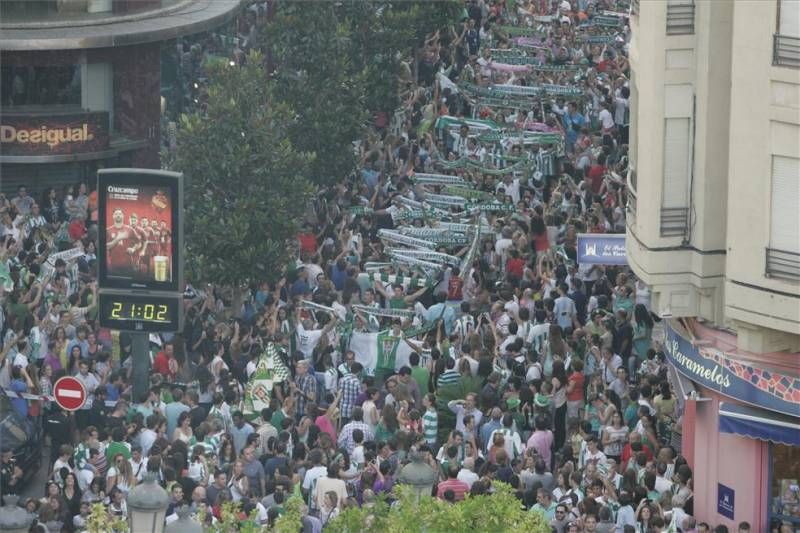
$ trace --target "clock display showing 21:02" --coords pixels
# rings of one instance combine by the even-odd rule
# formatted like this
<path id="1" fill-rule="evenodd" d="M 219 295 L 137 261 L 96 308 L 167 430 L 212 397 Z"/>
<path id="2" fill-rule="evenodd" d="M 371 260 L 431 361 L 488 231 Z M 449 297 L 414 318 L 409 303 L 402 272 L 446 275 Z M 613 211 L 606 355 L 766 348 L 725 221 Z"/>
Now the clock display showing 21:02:
<path id="1" fill-rule="evenodd" d="M 168 305 L 162 304 L 138 304 L 118 301 L 112 303 L 112 308 L 110 314 L 110 318 L 120 320 L 132 320 L 156 322 L 169 322 L 169 310 Z"/>

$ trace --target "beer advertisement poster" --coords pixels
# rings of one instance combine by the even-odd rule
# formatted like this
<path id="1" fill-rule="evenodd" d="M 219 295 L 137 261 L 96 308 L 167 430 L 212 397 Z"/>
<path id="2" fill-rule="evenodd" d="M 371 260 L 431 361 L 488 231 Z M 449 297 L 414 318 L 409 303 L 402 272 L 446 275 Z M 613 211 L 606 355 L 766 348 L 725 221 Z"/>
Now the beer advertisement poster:
<path id="1" fill-rule="evenodd" d="M 112 288 L 179 291 L 179 242 L 177 238 L 179 207 L 179 175 L 160 171 L 108 169 L 98 172 L 100 236 L 100 287 Z"/>

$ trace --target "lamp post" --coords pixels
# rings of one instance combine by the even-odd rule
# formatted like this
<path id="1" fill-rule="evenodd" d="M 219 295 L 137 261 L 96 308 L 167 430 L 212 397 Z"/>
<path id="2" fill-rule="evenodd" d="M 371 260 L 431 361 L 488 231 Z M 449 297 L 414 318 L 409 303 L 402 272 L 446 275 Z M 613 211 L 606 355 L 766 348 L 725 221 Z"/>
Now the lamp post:
<path id="1" fill-rule="evenodd" d="M 185 505 L 181 505 L 176 511 L 178 518 L 177 520 L 167 525 L 164 529 L 164 533 L 203 533 L 203 529 L 202 525 L 190 516 L 191 511 L 189 506 Z"/>
<path id="2" fill-rule="evenodd" d="M 144 478 L 143 482 L 135 486 L 129 493 L 127 497 L 127 504 L 130 528 L 132 532 L 141 533 L 163 533 L 164 527 L 165 513 L 169 503 L 169 498 L 167 493 L 161 486 L 156 483 L 156 476 L 152 473 L 147 473 Z"/>
<path id="3" fill-rule="evenodd" d="M 33 520 L 33 516 L 24 509 L 17 505 L 19 498 L 17 495 L 10 494 L 4 496 L 4 500 L 5 504 L 0 509 L 0 531 L 7 533 L 27 533 Z"/>

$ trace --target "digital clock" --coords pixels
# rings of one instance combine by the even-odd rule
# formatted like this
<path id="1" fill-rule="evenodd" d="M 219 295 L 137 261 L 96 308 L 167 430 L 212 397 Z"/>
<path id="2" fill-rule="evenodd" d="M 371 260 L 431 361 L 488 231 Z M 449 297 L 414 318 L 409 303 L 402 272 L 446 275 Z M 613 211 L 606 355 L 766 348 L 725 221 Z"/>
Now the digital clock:
<path id="1" fill-rule="evenodd" d="M 99 294 L 100 326 L 118 330 L 150 332 L 163 331 L 178 331 L 180 327 L 179 323 L 181 300 L 180 294 L 175 296 L 162 294 L 154 295 L 143 295 L 121 294 L 104 292 Z"/>

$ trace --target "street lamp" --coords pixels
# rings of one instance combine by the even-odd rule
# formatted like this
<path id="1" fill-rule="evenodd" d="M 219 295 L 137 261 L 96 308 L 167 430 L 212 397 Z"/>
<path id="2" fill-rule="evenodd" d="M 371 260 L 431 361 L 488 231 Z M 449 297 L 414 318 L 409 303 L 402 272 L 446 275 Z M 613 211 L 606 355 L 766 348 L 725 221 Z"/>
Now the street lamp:
<path id="1" fill-rule="evenodd" d="M 130 528 L 132 532 L 141 533 L 163 533 L 165 517 L 165 513 L 169 503 L 169 498 L 167 493 L 161 486 L 156 483 L 156 477 L 154 473 L 149 473 L 144 476 L 143 482 L 135 486 L 129 493 L 127 497 L 127 504 Z"/>
<path id="2" fill-rule="evenodd" d="M 191 511 L 189 506 L 185 505 L 181 505 L 176 511 L 178 518 L 177 520 L 167 525 L 164 529 L 164 533 L 203 533 L 203 529 L 202 525 L 190 516 Z"/>
<path id="3" fill-rule="evenodd" d="M 19 499 L 18 495 L 10 494 L 4 496 L 4 506 L 0 508 L 0 531 L 7 533 L 27 533 L 33 520 L 33 516 L 24 509 L 16 505 Z"/>

